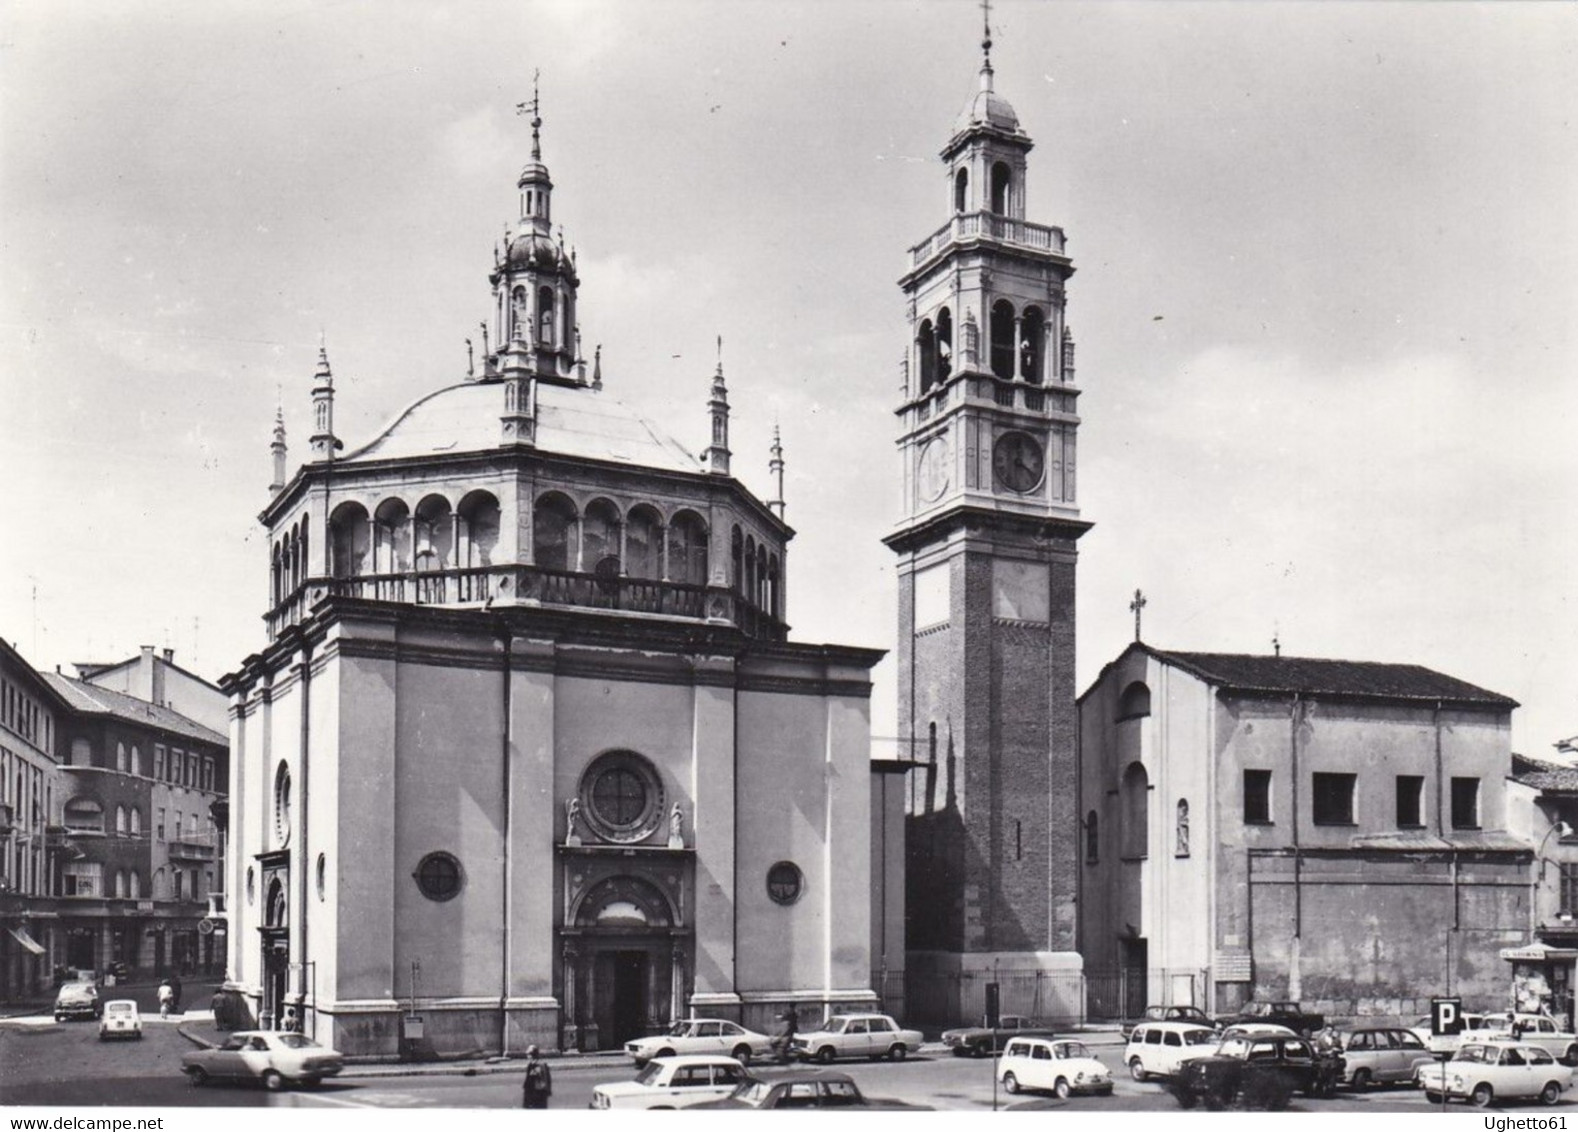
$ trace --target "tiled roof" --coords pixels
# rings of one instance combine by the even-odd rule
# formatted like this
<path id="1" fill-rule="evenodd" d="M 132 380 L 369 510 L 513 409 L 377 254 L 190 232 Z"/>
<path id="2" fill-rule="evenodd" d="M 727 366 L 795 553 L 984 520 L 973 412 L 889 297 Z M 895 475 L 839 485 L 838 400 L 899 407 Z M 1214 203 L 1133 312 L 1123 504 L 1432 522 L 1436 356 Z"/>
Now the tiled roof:
<path id="1" fill-rule="evenodd" d="M 1511 775 L 1519 782 L 1547 793 L 1578 793 L 1578 768 L 1568 764 L 1533 758 L 1514 753 Z"/>
<path id="2" fill-rule="evenodd" d="M 1417 665 L 1276 656 L 1179 652 L 1150 649 L 1160 659 L 1190 671 L 1205 681 L 1231 691 L 1255 693 L 1292 693 L 1396 701 L 1400 700 L 1449 703 L 1510 709 L 1519 706 L 1515 700 Z"/>
<path id="3" fill-rule="evenodd" d="M 228 738 L 189 718 L 168 708 L 123 693 L 89 684 L 54 673 L 44 673 L 44 678 L 75 710 L 86 713 L 112 716 L 220 746 L 228 746 Z"/>

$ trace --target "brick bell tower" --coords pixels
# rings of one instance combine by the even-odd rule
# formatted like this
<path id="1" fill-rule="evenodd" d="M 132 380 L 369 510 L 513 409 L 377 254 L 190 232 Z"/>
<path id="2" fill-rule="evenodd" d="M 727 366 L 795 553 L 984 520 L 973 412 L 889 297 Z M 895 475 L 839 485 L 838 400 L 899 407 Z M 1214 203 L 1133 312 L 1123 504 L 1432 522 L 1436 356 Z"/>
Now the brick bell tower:
<path id="1" fill-rule="evenodd" d="M 1065 321 L 1065 286 L 1073 271 L 1061 229 L 1027 221 L 1027 157 L 1033 145 L 1009 103 L 994 90 L 988 25 L 979 85 L 942 150 L 950 219 L 910 251 L 908 272 L 901 278 L 911 336 L 904 364 L 898 447 L 903 471 L 903 519 L 884 541 L 899 557 L 898 693 L 900 742 L 925 769 L 912 774 L 907 823 L 909 972 L 1079 971 L 1075 932 L 1078 835 L 1074 666 L 1076 540 L 1092 525 L 1080 520 L 1076 500 L 1076 401 L 1073 342 Z M 1051 1013 L 1078 1003 L 1009 1003 L 1006 980 L 1002 1008 Z M 1074 996 L 1078 980 L 1051 980 Z"/>

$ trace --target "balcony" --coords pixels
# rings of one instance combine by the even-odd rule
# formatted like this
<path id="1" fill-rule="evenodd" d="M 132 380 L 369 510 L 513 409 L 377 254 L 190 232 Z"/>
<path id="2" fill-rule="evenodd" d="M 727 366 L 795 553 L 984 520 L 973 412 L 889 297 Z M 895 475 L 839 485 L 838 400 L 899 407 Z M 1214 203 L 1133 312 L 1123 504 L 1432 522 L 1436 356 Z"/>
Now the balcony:
<path id="1" fill-rule="evenodd" d="M 216 859 L 216 847 L 210 839 L 189 836 L 173 838 L 168 842 L 168 857 L 171 861 L 198 862 L 210 862 Z"/>
<path id="2" fill-rule="evenodd" d="M 1060 256 L 1065 253 L 1065 236 L 1062 229 L 982 211 L 956 214 L 948 223 L 910 250 L 911 269 L 918 268 L 942 252 L 950 245 L 972 239 L 987 239 L 1024 248 L 1052 253 Z"/>
<path id="3" fill-rule="evenodd" d="M 611 576 L 526 565 L 512 564 L 488 567 L 308 580 L 265 617 L 271 641 L 284 629 L 305 619 L 310 611 L 309 592 L 313 603 L 328 595 L 419 605 L 474 607 L 485 605 L 534 605 L 585 608 L 734 624 L 749 637 L 774 641 L 787 640 L 788 626 L 728 588 L 623 576 Z"/>

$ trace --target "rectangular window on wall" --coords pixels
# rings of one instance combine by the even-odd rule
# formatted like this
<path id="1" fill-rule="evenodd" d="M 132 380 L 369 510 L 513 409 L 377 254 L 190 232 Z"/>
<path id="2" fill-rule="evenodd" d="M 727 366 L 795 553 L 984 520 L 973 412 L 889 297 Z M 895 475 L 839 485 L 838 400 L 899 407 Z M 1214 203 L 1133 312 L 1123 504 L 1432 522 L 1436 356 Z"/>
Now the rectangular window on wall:
<path id="1" fill-rule="evenodd" d="M 154 757 L 153 778 L 161 781 L 165 778 L 166 770 L 166 748 L 161 744 L 155 744 L 153 748 Z"/>
<path id="2" fill-rule="evenodd" d="M 174 891 L 173 890 L 174 899 L 179 900 L 184 899 L 184 882 L 185 874 L 178 869 L 173 871 Z"/>
<path id="3" fill-rule="evenodd" d="M 1399 829 L 1420 828 L 1424 827 L 1424 776 L 1400 775 L 1396 777 L 1396 824 Z"/>
<path id="4" fill-rule="evenodd" d="M 1356 775 L 1344 773 L 1313 773 L 1312 778 L 1312 791 L 1313 823 L 1319 825 L 1354 825 Z"/>
<path id="5" fill-rule="evenodd" d="M 1479 797 L 1480 779 L 1476 777 L 1453 777 L 1451 781 L 1451 824 L 1454 829 L 1480 829 L 1480 801 Z"/>
<path id="6" fill-rule="evenodd" d="M 181 750 L 172 748 L 170 753 L 168 781 L 178 785 L 184 756 Z"/>
<path id="7" fill-rule="evenodd" d="M 1271 824 L 1271 771 L 1245 769 L 1244 774 L 1244 802 L 1243 819 L 1246 824 Z"/>
<path id="8" fill-rule="evenodd" d="M 1559 914 L 1566 916 L 1578 916 L 1578 863 L 1563 862 L 1560 866 L 1560 899 Z"/>
<path id="9" fill-rule="evenodd" d="M 164 842 L 166 835 L 166 812 L 164 808 L 158 808 L 156 814 L 155 839 L 159 842 Z"/>

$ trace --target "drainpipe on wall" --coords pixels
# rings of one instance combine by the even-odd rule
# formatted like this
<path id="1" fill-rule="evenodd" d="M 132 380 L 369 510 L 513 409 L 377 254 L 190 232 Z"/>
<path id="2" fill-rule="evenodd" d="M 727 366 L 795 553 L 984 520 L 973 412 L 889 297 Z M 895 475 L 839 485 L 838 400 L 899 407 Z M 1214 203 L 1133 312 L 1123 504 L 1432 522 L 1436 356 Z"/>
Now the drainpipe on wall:
<path id="1" fill-rule="evenodd" d="M 299 961 L 297 987 L 298 1003 L 305 1003 L 308 989 L 309 926 L 308 922 L 309 896 L 312 868 L 309 852 L 309 798 L 310 690 L 312 658 L 312 647 L 310 642 L 303 644 L 301 678 L 300 770 L 301 782 L 297 795 L 300 814 L 298 848 L 302 868 L 299 875 L 301 957 Z M 314 995 L 312 1025 L 316 1025 L 318 1006 Z M 298 1024 L 305 1023 L 298 1008 Z"/>
<path id="2" fill-rule="evenodd" d="M 503 909 L 500 1014 L 500 1057 L 508 1057 L 508 1016 L 507 1009 L 511 980 L 513 844 L 513 801 L 511 753 L 512 741 L 510 698 L 512 639 L 508 624 L 503 624 L 498 631 L 503 644 L 501 691 L 501 761 L 505 805 L 503 837 Z"/>
<path id="3" fill-rule="evenodd" d="M 1292 835 L 1294 907 L 1294 927 L 1289 956 L 1289 974 L 1288 997 L 1294 1001 L 1302 998 L 1301 960 L 1302 912 L 1299 788 L 1299 729 L 1302 711 L 1301 694 L 1295 691 L 1290 711 Z"/>

